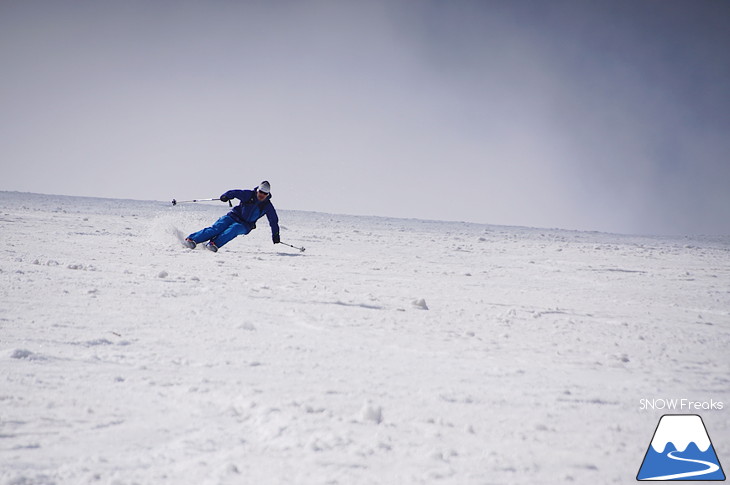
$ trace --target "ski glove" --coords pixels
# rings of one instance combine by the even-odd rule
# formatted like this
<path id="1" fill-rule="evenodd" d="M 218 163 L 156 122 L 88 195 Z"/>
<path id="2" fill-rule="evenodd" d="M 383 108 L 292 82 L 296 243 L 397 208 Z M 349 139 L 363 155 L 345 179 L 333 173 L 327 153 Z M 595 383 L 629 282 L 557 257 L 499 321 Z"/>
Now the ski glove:
<path id="1" fill-rule="evenodd" d="M 230 199 L 224 195 L 221 195 L 220 197 L 220 201 L 225 202 L 229 201 Z"/>
<path id="2" fill-rule="evenodd" d="M 277 233 L 272 236 L 272 240 L 274 244 L 276 244 L 280 243 L 280 235 Z"/>

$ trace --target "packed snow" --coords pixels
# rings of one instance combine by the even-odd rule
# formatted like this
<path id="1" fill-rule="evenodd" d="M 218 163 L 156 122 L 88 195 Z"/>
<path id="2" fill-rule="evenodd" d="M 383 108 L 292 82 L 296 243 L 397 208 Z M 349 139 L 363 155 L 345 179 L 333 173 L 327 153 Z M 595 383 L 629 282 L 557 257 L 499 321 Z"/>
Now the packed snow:
<path id="1" fill-rule="evenodd" d="M 675 410 L 702 416 L 721 463 L 730 460 L 730 237 L 646 237 L 460 223 L 336 215 L 279 210 L 282 242 L 307 247 L 305 252 L 274 244 L 265 218 L 250 235 L 237 238 L 217 252 L 183 248 L 179 238 L 208 225 L 230 209 L 223 203 L 178 204 L 0 192 L 0 227 L 6 241 L 0 253 L 0 484 L 401 484 L 632 483 L 664 409 L 642 409 L 641 399 L 675 399 L 724 403 L 724 408 Z"/>

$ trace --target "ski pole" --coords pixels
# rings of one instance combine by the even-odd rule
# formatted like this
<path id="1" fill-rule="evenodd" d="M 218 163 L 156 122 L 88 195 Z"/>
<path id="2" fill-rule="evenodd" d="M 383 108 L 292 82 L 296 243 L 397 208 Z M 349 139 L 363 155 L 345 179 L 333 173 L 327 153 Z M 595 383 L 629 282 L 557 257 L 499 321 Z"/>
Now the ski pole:
<path id="1" fill-rule="evenodd" d="M 172 200 L 172 205 L 174 206 L 178 204 L 179 203 L 191 203 L 207 201 L 218 201 L 221 199 L 219 198 L 208 198 L 206 199 L 197 199 L 181 201 L 178 201 L 175 199 Z M 229 199 L 229 206 L 233 207 L 232 206 L 232 204 L 230 200 Z"/>
<path id="2" fill-rule="evenodd" d="M 282 242 L 279 243 L 289 247 L 296 249 L 297 249 L 302 252 L 306 251 L 304 247 L 298 247 Z"/>

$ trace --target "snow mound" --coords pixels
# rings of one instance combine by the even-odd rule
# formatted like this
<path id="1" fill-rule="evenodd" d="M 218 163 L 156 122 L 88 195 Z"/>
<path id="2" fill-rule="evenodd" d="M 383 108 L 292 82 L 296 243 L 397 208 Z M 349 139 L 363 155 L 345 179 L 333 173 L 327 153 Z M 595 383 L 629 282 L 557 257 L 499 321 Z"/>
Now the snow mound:
<path id="1" fill-rule="evenodd" d="M 422 299 L 417 299 L 412 301 L 412 306 L 418 309 L 426 310 L 430 310 L 425 300 L 425 299 L 420 298 Z"/>
<path id="2" fill-rule="evenodd" d="M 383 414 L 382 407 L 374 405 L 371 401 L 366 401 L 360 411 L 359 415 L 361 422 L 369 422 L 373 423 L 378 424 L 382 423 L 383 419 Z"/>
<path id="3" fill-rule="evenodd" d="M 15 359 L 23 359 L 31 361 L 36 361 L 47 360 L 46 357 L 25 349 L 15 349 L 9 354 L 10 358 Z"/>

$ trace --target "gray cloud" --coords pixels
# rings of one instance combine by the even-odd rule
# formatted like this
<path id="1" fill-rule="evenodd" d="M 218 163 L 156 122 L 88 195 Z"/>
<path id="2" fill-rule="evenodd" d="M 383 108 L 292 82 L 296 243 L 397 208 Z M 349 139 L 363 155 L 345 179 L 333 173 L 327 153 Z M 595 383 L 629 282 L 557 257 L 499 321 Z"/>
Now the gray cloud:
<path id="1" fill-rule="evenodd" d="M 729 233 L 730 175 L 727 162 L 730 95 L 722 82 L 730 73 L 725 25 L 730 10 L 724 1 L 674 2 L 655 2 L 225 2 L 5 2 L 0 8 L 0 61 L 5 74 L 0 78 L 2 189 L 152 199 L 215 196 L 227 188 L 251 186 L 264 178 L 270 179 L 280 208 L 626 232 L 681 233 Z"/>

